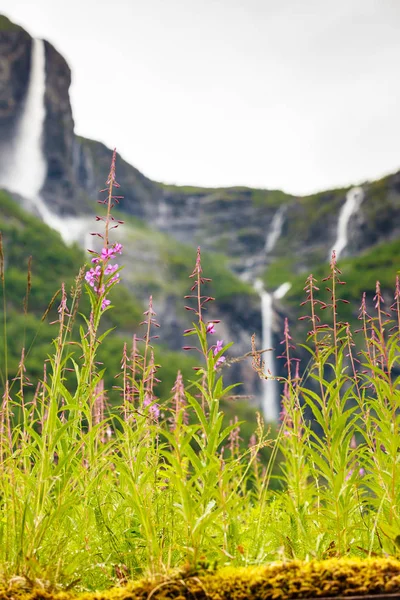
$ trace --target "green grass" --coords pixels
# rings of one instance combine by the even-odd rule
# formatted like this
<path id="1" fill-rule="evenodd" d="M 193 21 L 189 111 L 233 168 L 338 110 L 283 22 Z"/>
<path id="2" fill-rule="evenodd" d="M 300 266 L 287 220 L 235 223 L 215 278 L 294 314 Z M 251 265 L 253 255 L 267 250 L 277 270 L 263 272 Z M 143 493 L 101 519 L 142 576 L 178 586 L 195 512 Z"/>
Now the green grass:
<path id="1" fill-rule="evenodd" d="M 302 349 L 311 357 L 302 377 L 297 373 L 292 338 L 286 326 L 282 351 L 286 364 L 281 422 L 270 431 L 259 417 L 251 439 L 249 424 L 240 423 L 241 402 L 234 406 L 235 386 L 224 387 L 225 367 L 235 368 L 229 357 L 229 345 L 217 340 L 225 324 L 221 323 L 213 333 L 205 311 L 211 293 L 228 305 L 240 294 L 251 301 L 256 293 L 229 274 L 222 258 L 197 254 L 196 264 L 181 245 L 172 245 L 161 233 L 156 238 L 157 252 L 168 259 L 164 286 L 180 294 L 184 271 L 191 276 L 184 293 L 186 306 L 191 307 L 192 327 L 186 333 L 187 357 L 156 347 L 157 322 L 150 304 L 134 337 L 126 331 L 130 317 L 130 296 L 115 280 L 116 247 L 104 241 L 108 256 L 98 256 L 83 293 L 86 300 L 75 319 L 79 287 L 63 289 L 50 316 L 54 323 L 35 330 L 39 308 L 47 296 L 56 274 L 63 276 L 82 255 L 77 248 L 67 249 L 59 237 L 45 229 L 48 248 L 40 247 L 40 226 L 33 217 L 23 216 L 3 199 L 10 218 L 4 224 L 1 275 L 4 320 L 2 402 L 0 412 L 0 570 L 5 583 L 15 576 L 46 581 L 49 586 L 82 590 L 106 589 L 125 580 L 186 570 L 191 573 L 210 567 L 251 567 L 281 560 L 296 568 L 295 560 L 399 556 L 400 519 L 400 466 L 397 455 L 400 430 L 400 383 L 398 373 L 400 357 L 400 290 L 390 319 L 384 314 L 382 297 L 378 293 L 372 315 L 364 314 L 360 324 L 363 347 L 354 348 L 352 330 L 338 323 L 336 305 L 345 292 L 335 263 L 316 274 L 325 276 L 331 291 L 328 296 L 309 279 L 303 308 L 310 334 Z M 396 276 L 397 241 L 351 261 L 343 261 L 343 275 L 355 279 L 363 269 L 378 270 L 383 286 Z M 38 362 L 32 378 L 26 370 L 28 351 L 16 363 L 17 347 L 29 349 L 32 335 L 41 346 L 48 326 L 53 331 L 43 373 Z M 17 306 L 26 287 L 17 267 L 24 252 L 35 254 L 30 299 L 33 313 L 17 315 Z M 146 243 L 151 232 L 137 230 L 137 262 L 149 249 Z M 300 280 L 293 280 L 294 287 L 287 296 L 288 306 L 300 300 Z M 264 378 L 260 353 L 252 347 L 253 369 Z M 112 337 L 113 313 L 124 331 L 121 338 Z M 174 389 L 158 386 L 157 378 L 170 379 L 176 376 Z M 111 169 L 108 208 L 111 204 L 113 173 Z M 111 222 L 107 211 L 105 239 Z M 133 236 L 132 222 L 125 235 Z M 17 333 L 25 327 L 25 340 Z M 332 306 L 319 305 L 327 299 Z"/>
<path id="2" fill-rule="evenodd" d="M 366 322 L 365 371 L 356 375 L 344 363 L 352 342 L 338 325 L 312 337 L 314 359 L 308 370 L 318 390 L 296 379 L 293 370 L 287 374 L 287 393 L 283 399 L 285 416 L 275 439 L 264 434 L 261 420 L 250 449 L 240 443 L 241 428 L 223 397 L 235 392 L 223 389 L 222 372 L 214 367 L 225 349 L 215 356 L 213 334 L 207 334 L 205 324 L 195 318 L 194 338 L 200 353 L 194 352 L 185 372 L 186 391 L 158 394 L 154 378 L 161 374 L 151 356 L 152 313 L 143 318 L 150 328 L 132 361 L 121 362 L 112 338 L 104 338 L 100 324 L 104 314 L 100 307 L 102 298 L 89 289 L 92 318 L 81 329 L 77 354 L 68 341 L 70 298 L 57 317 L 55 344 L 33 403 L 27 401 L 28 382 L 22 367 L 9 393 L 6 389 L 0 421 L 1 482 L 0 559 L 6 579 L 18 574 L 80 589 L 101 589 L 117 583 L 120 569 L 130 578 L 167 572 L 188 565 L 195 570 L 199 564 L 250 566 L 284 557 L 288 559 L 323 558 L 333 552 L 338 556 L 396 555 L 399 515 L 400 473 L 396 460 L 400 419 L 397 410 L 400 395 L 393 370 L 400 356 L 399 331 L 387 336 L 381 319 Z M 101 353 L 106 346 L 118 360 L 107 365 L 121 375 L 113 383 L 120 388 L 120 405 L 107 410 L 103 389 L 105 375 Z M 273 462 L 277 452 L 283 457 L 280 474 L 281 487 L 272 486 Z M 183 363 L 177 354 L 168 361 L 171 376 Z M 316 430 L 305 418 L 305 406 L 310 410 L 320 429 Z M 193 282 L 203 286 L 198 263 Z M 373 327 L 376 341 L 374 352 L 368 343 Z M 186 302 L 196 306 L 196 293 Z M 190 369 L 195 363 L 200 369 L 197 374 Z M 289 344 L 285 350 L 291 365 Z M 74 369 L 67 379 L 67 368 Z"/>

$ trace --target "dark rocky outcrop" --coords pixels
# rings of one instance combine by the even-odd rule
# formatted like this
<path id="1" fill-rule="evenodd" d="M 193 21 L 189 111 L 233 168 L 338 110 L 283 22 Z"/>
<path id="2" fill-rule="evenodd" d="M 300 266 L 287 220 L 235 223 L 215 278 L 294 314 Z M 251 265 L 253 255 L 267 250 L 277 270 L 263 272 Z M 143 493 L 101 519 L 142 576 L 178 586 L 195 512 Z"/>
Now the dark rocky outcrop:
<path id="1" fill-rule="evenodd" d="M 152 223 L 162 197 L 162 191 L 157 183 L 151 181 L 135 168 L 118 156 L 117 165 L 117 179 L 121 186 L 121 199 L 119 205 L 120 210 Z M 112 151 L 102 143 L 80 137 L 75 139 L 76 160 L 74 174 L 84 192 L 92 201 L 98 198 L 99 190 L 104 188 L 106 179 L 109 171 Z"/>
<path id="2" fill-rule="evenodd" d="M 45 41 L 46 77 L 46 90 L 45 97 L 46 115 L 43 142 L 48 165 L 46 180 L 42 192 L 43 197 L 57 212 L 75 214 L 82 210 L 78 203 L 79 193 L 77 193 L 77 173 L 74 167 L 75 147 L 74 124 L 69 96 L 69 89 L 71 82 L 71 74 L 68 64 L 58 51 L 49 43 Z"/>

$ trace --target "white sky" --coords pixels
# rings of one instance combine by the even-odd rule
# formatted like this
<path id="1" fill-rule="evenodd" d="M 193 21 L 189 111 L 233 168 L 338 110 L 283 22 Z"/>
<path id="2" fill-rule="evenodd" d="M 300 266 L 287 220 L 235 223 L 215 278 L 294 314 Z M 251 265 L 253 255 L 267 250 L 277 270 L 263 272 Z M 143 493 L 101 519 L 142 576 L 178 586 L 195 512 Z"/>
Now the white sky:
<path id="1" fill-rule="evenodd" d="M 400 168 L 400 0 L 0 0 L 0 11 L 35 35 L 50 40 L 67 60 L 74 74 L 71 95 L 77 133 L 117 147 L 122 156 L 152 179 L 172 183 L 211 186 L 243 185 L 279 189 L 294 193 L 306 193 L 376 178 Z"/>

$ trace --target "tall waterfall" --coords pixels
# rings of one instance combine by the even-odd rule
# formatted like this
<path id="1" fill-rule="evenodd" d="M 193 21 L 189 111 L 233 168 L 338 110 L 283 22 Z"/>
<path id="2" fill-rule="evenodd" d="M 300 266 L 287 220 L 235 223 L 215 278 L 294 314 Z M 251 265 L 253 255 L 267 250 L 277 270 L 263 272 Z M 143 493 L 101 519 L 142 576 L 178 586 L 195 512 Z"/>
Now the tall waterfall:
<path id="1" fill-rule="evenodd" d="M 87 232 L 93 225 L 93 219 L 86 217 L 61 216 L 53 212 L 44 201 L 40 194 L 46 178 L 47 164 L 43 148 L 43 131 L 46 114 L 45 101 L 46 76 L 45 63 L 45 49 L 43 40 L 33 39 L 32 46 L 31 67 L 26 98 L 16 132 L 14 143 L 10 145 L 11 154 L 7 171 L 0 175 L 0 186 L 18 194 L 28 201 L 27 208 L 33 212 L 37 213 L 46 224 L 60 233 L 65 242 L 69 244 L 76 241 L 81 245 L 87 247 L 91 245 L 91 237 Z"/>
<path id="2" fill-rule="evenodd" d="M 355 187 L 350 189 L 347 193 L 345 202 L 341 209 L 338 220 L 337 235 L 336 241 L 330 250 L 328 260 L 330 260 L 332 255 L 332 251 L 336 250 L 336 258 L 338 258 L 348 244 L 348 224 L 351 217 L 359 208 L 364 198 L 364 193 L 362 187 Z"/>
<path id="3" fill-rule="evenodd" d="M 19 194 L 25 198 L 37 198 L 44 183 L 47 167 L 42 148 L 42 138 L 43 126 L 46 114 L 44 101 L 45 87 L 45 53 L 43 40 L 33 39 L 32 44 L 31 69 L 27 93 L 20 120 L 17 127 L 15 143 L 11 149 L 12 155 L 9 159 L 9 167 L 6 173 L 2 174 L 0 185 Z"/>
<path id="4" fill-rule="evenodd" d="M 264 370 L 266 375 L 272 377 L 262 381 L 262 411 L 266 421 L 275 423 L 279 421 L 280 403 L 279 386 L 277 381 L 273 378 L 276 374 L 275 354 L 272 350 L 263 354 Z M 278 287 L 273 293 L 269 293 L 264 287 L 263 282 L 259 279 L 254 280 L 254 287 L 261 299 L 262 337 L 262 349 L 271 349 L 273 342 L 273 322 L 274 316 L 273 299 L 282 299 L 291 287 L 291 283 L 285 283 Z M 274 215 L 265 242 L 265 255 L 268 256 L 274 248 L 282 232 L 286 207 L 282 205 Z"/>
<path id="5" fill-rule="evenodd" d="M 265 374 L 271 378 L 262 381 L 262 411 L 266 422 L 272 422 L 277 423 L 279 419 L 280 407 L 279 383 L 272 378 L 276 376 L 276 359 L 275 352 L 272 350 L 263 354 L 264 368 Z M 254 287 L 259 294 L 261 299 L 262 337 L 262 349 L 268 349 L 272 348 L 273 342 L 273 324 L 274 314 L 273 303 L 274 299 L 282 299 L 291 287 L 291 283 L 285 282 L 272 293 L 266 291 L 261 280 L 257 278 L 254 283 Z"/>
<path id="6" fill-rule="evenodd" d="M 273 296 L 265 290 L 262 281 L 257 278 L 253 285 L 259 294 L 261 299 L 262 335 L 262 349 L 270 349 L 272 345 Z M 279 417 L 279 404 L 278 385 L 277 380 L 271 379 L 262 380 L 262 410 L 264 417 L 267 422 L 277 422 Z M 266 375 L 275 376 L 275 361 L 273 351 L 263 353 L 262 358 L 264 362 L 264 371 Z"/>

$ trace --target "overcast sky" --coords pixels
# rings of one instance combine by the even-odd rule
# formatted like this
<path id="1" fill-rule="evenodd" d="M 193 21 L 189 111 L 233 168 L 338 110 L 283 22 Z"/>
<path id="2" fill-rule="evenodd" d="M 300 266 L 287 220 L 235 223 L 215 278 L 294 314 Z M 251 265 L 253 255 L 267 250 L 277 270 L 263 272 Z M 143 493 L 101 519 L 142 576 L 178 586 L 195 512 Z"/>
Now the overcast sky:
<path id="1" fill-rule="evenodd" d="M 47 38 L 64 55 L 73 71 L 71 95 L 77 133 L 116 147 L 123 157 L 153 179 L 171 183 L 210 186 L 241 185 L 280 189 L 301 194 L 372 179 L 400 169 L 400 0 L 7 0 L 0 0 L 0 10 L 35 36 Z"/>

